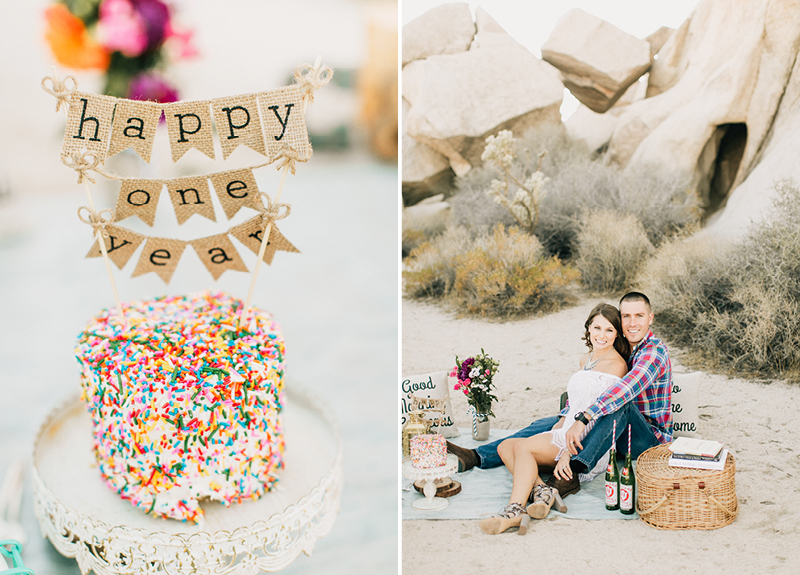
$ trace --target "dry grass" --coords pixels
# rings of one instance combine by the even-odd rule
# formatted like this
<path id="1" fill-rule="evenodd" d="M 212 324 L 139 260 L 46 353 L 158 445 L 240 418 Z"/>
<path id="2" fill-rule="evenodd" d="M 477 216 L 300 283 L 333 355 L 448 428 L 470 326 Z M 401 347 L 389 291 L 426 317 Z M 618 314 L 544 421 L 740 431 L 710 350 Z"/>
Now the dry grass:
<path id="1" fill-rule="evenodd" d="M 539 240 L 514 228 L 507 230 L 499 224 L 491 234 L 482 234 L 473 239 L 463 227 L 449 229 L 442 235 L 414 250 L 406 261 L 407 269 L 404 273 L 405 294 L 409 297 L 435 297 L 445 299 L 463 313 L 493 317 L 506 318 L 535 313 L 554 311 L 574 301 L 568 286 L 579 275 L 573 268 L 565 266 L 556 258 L 544 256 Z"/>
<path id="2" fill-rule="evenodd" d="M 608 210 L 595 210 L 584 215 L 583 222 L 577 237 L 577 250 L 578 254 L 576 266 L 581 275 L 581 283 L 592 292 L 604 294 L 616 293 L 626 288 L 630 287 L 642 263 L 654 250 L 642 224 L 635 216 Z"/>
<path id="3" fill-rule="evenodd" d="M 800 189 L 783 182 L 778 188 L 779 197 L 772 215 L 753 227 L 744 239 L 732 245 L 718 245 L 710 238 L 693 238 L 666 243 L 643 269 L 639 283 L 651 296 L 661 329 L 672 340 L 697 350 L 704 360 L 725 371 L 754 376 L 800 380 L 800 243 L 797 224 L 800 219 Z"/>
<path id="4" fill-rule="evenodd" d="M 604 157 L 596 157 L 580 142 L 573 141 L 561 129 L 538 128 L 522 136 L 518 144 L 516 172 L 534 171 L 538 163 L 538 153 L 547 150 L 540 170 L 551 180 L 547 185 L 547 194 L 541 206 L 541 214 L 536 233 L 547 253 L 566 259 L 572 257 L 581 225 L 581 217 L 587 210 L 604 209 L 635 215 L 642 223 L 651 243 L 657 247 L 666 239 L 696 225 L 701 215 L 696 193 L 688 185 L 688 178 L 674 173 L 648 171 L 625 173 L 615 166 L 606 164 Z M 450 199 L 455 224 L 467 227 L 473 235 L 491 229 L 498 223 L 513 224 L 513 219 L 506 211 L 485 195 L 496 172 L 489 168 L 476 168 L 456 181 L 457 193 Z"/>

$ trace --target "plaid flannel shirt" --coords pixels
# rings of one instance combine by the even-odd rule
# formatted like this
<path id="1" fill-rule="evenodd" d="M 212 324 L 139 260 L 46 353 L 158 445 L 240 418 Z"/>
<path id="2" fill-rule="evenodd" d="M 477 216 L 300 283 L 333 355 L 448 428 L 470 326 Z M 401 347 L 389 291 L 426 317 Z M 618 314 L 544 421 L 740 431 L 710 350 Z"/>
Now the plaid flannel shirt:
<path id="1" fill-rule="evenodd" d="M 649 331 L 646 337 L 633 351 L 628 361 L 629 372 L 615 384 L 600 395 L 594 403 L 585 410 L 591 414 L 592 419 L 615 412 L 628 402 L 634 401 L 636 406 L 651 426 L 655 435 L 659 442 L 666 443 L 672 440 L 671 391 L 672 385 L 671 364 L 666 346 Z M 559 415 L 565 416 L 569 409 L 569 403 Z"/>

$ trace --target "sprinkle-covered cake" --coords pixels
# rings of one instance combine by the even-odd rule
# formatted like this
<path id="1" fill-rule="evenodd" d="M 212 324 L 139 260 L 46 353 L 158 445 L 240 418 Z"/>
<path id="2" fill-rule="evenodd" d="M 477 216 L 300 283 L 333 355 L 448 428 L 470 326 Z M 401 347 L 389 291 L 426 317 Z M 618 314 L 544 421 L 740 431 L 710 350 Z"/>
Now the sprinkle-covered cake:
<path id="1" fill-rule="evenodd" d="M 101 474 L 108 485 L 139 509 L 157 516 L 200 522 L 204 516 L 198 500 L 213 499 L 227 505 L 248 498 L 256 499 L 274 485 L 283 466 L 284 440 L 280 414 L 283 405 L 284 345 L 281 333 L 269 314 L 255 309 L 248 311 L 245 323 L 237 325 L 242 302 L 225 294 L 206 292 L 183 297 L 167 297 L 131 303 L 123 306 L 129 329 L 124 330 L 115 312 L 106 310 L 92 320 L 79 338 L 75 354 L 82 368 L 82 398 L 93 420 L 95 451 Z"/>
<path id="2" fill-rule="evenodd" d="M 446 465 L 447 457 L 446 440 L 441 434 L 419 434 L 411 437 L 410 444 L 410 454 L 413 467 L 425 469 Z"/>

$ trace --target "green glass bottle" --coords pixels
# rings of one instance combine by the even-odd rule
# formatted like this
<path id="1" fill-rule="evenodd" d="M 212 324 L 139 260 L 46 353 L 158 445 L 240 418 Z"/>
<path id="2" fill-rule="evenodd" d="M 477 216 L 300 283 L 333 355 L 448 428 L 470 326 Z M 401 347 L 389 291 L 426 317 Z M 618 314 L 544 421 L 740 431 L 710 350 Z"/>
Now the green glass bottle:
<path id="1" fill-rule="evenodd" d="M 619 503 L 620 477 L 616 460 L 616 451 L 613 447 L 610 451 L 610 458 L 605 476 L 605 501 L 607 510 L 615 510 L 619 509 Z"/>
<path id="2" fill-rule="evenodd" d="M 625 458 L 625 464 L 622 469 L 619 482 L 620 486 L 619 504 L 621 513 L 626 514 L 633 514 L 635 508 L 636 486 L 635 476 L 631 460 L 630 451 Z"/>

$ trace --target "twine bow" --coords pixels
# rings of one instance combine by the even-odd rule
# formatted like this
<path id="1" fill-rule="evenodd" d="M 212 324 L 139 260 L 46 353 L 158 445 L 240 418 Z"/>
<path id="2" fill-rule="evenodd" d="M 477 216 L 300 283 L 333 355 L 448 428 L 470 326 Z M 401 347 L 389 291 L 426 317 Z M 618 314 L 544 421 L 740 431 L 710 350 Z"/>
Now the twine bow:
<path id="1" fill-rule="evenodd" d="M 71 95 L 77 90 L 78 84 L 76 79 L 73 75 L 66 76 L 62 81 L 55 72 L 53 77 L 46 76 L 42 79 L 41 84 L 43 89 L 57 99 L 56 106 L 56 113 L 61 109 L 62 104 L 68 108 Z M 66 84 L 70 79 L 72 83 L 71 87 Z M 49 79 L 51 86 L 48 86 L 47 82 Z"/>
<path id="2" fill-rule="evenodd" d="M 109 233 L 105 230 L 105 226 L 113 222 L 115 214 L 113 209 L 109 208 L 102 209 L 98 212 L 86 206 L 81 206 L 77 212 L 79 219 L 84 223 L 91 225 L 95 236 L 98 232 L 104 237 L 109 237 Z M 85 217 L 81 211 L 86 210 L 87 214 Z"/>
<path id="3" fill-rule="evenodd" d="M 302 64 L 295 68 L 294 73 L 294 77 L 297 83 L 301 85 L 303 97 L 308 99 L 309 104 L 313 103 L 313 91 L 325 85 L 331 81 L 333 74 L 333 70 L 327 66 L 316 67 L 308 63 Z"/>
<path id="4" fill-rule="evenodd" d="M 309 142 L 309 149 L 307 154 L 301 154 L 288 145 L 284 145 L 278 156 L 279 160 L 276 169 L 278 170 L 288 165 L 292 175 L 296 175 L 295 166 L 297 162 L 307 162 L 313 153 Z"/>
<path id="5" fill-rule="evenodd" d="M 83 183 L 84 179 L 95 184 L 95 180 L 88 174 L 88 170 L 94 170 L 99 166 L 100 162 L 97 156 L 92 152 L 88 152 L 84 150 L 74 152 L 70 157 L 61 159 L 64 164 L 78 172 L 78 184 Z"/>
<path id="6" fill-rule="evenodd" d="M 273 223 L 278 220 L 283 219 L 289 216 L 291 211 L 291 207 L 289 204 L 277 203 L 273 204 L 271 198 L 265 193 L 261 192 L 258 196 L 266 201 L 266 206 L 262 211 L 261 215 L 262 219 L 262 227 L 266 228 L 268 224 Z"/>

